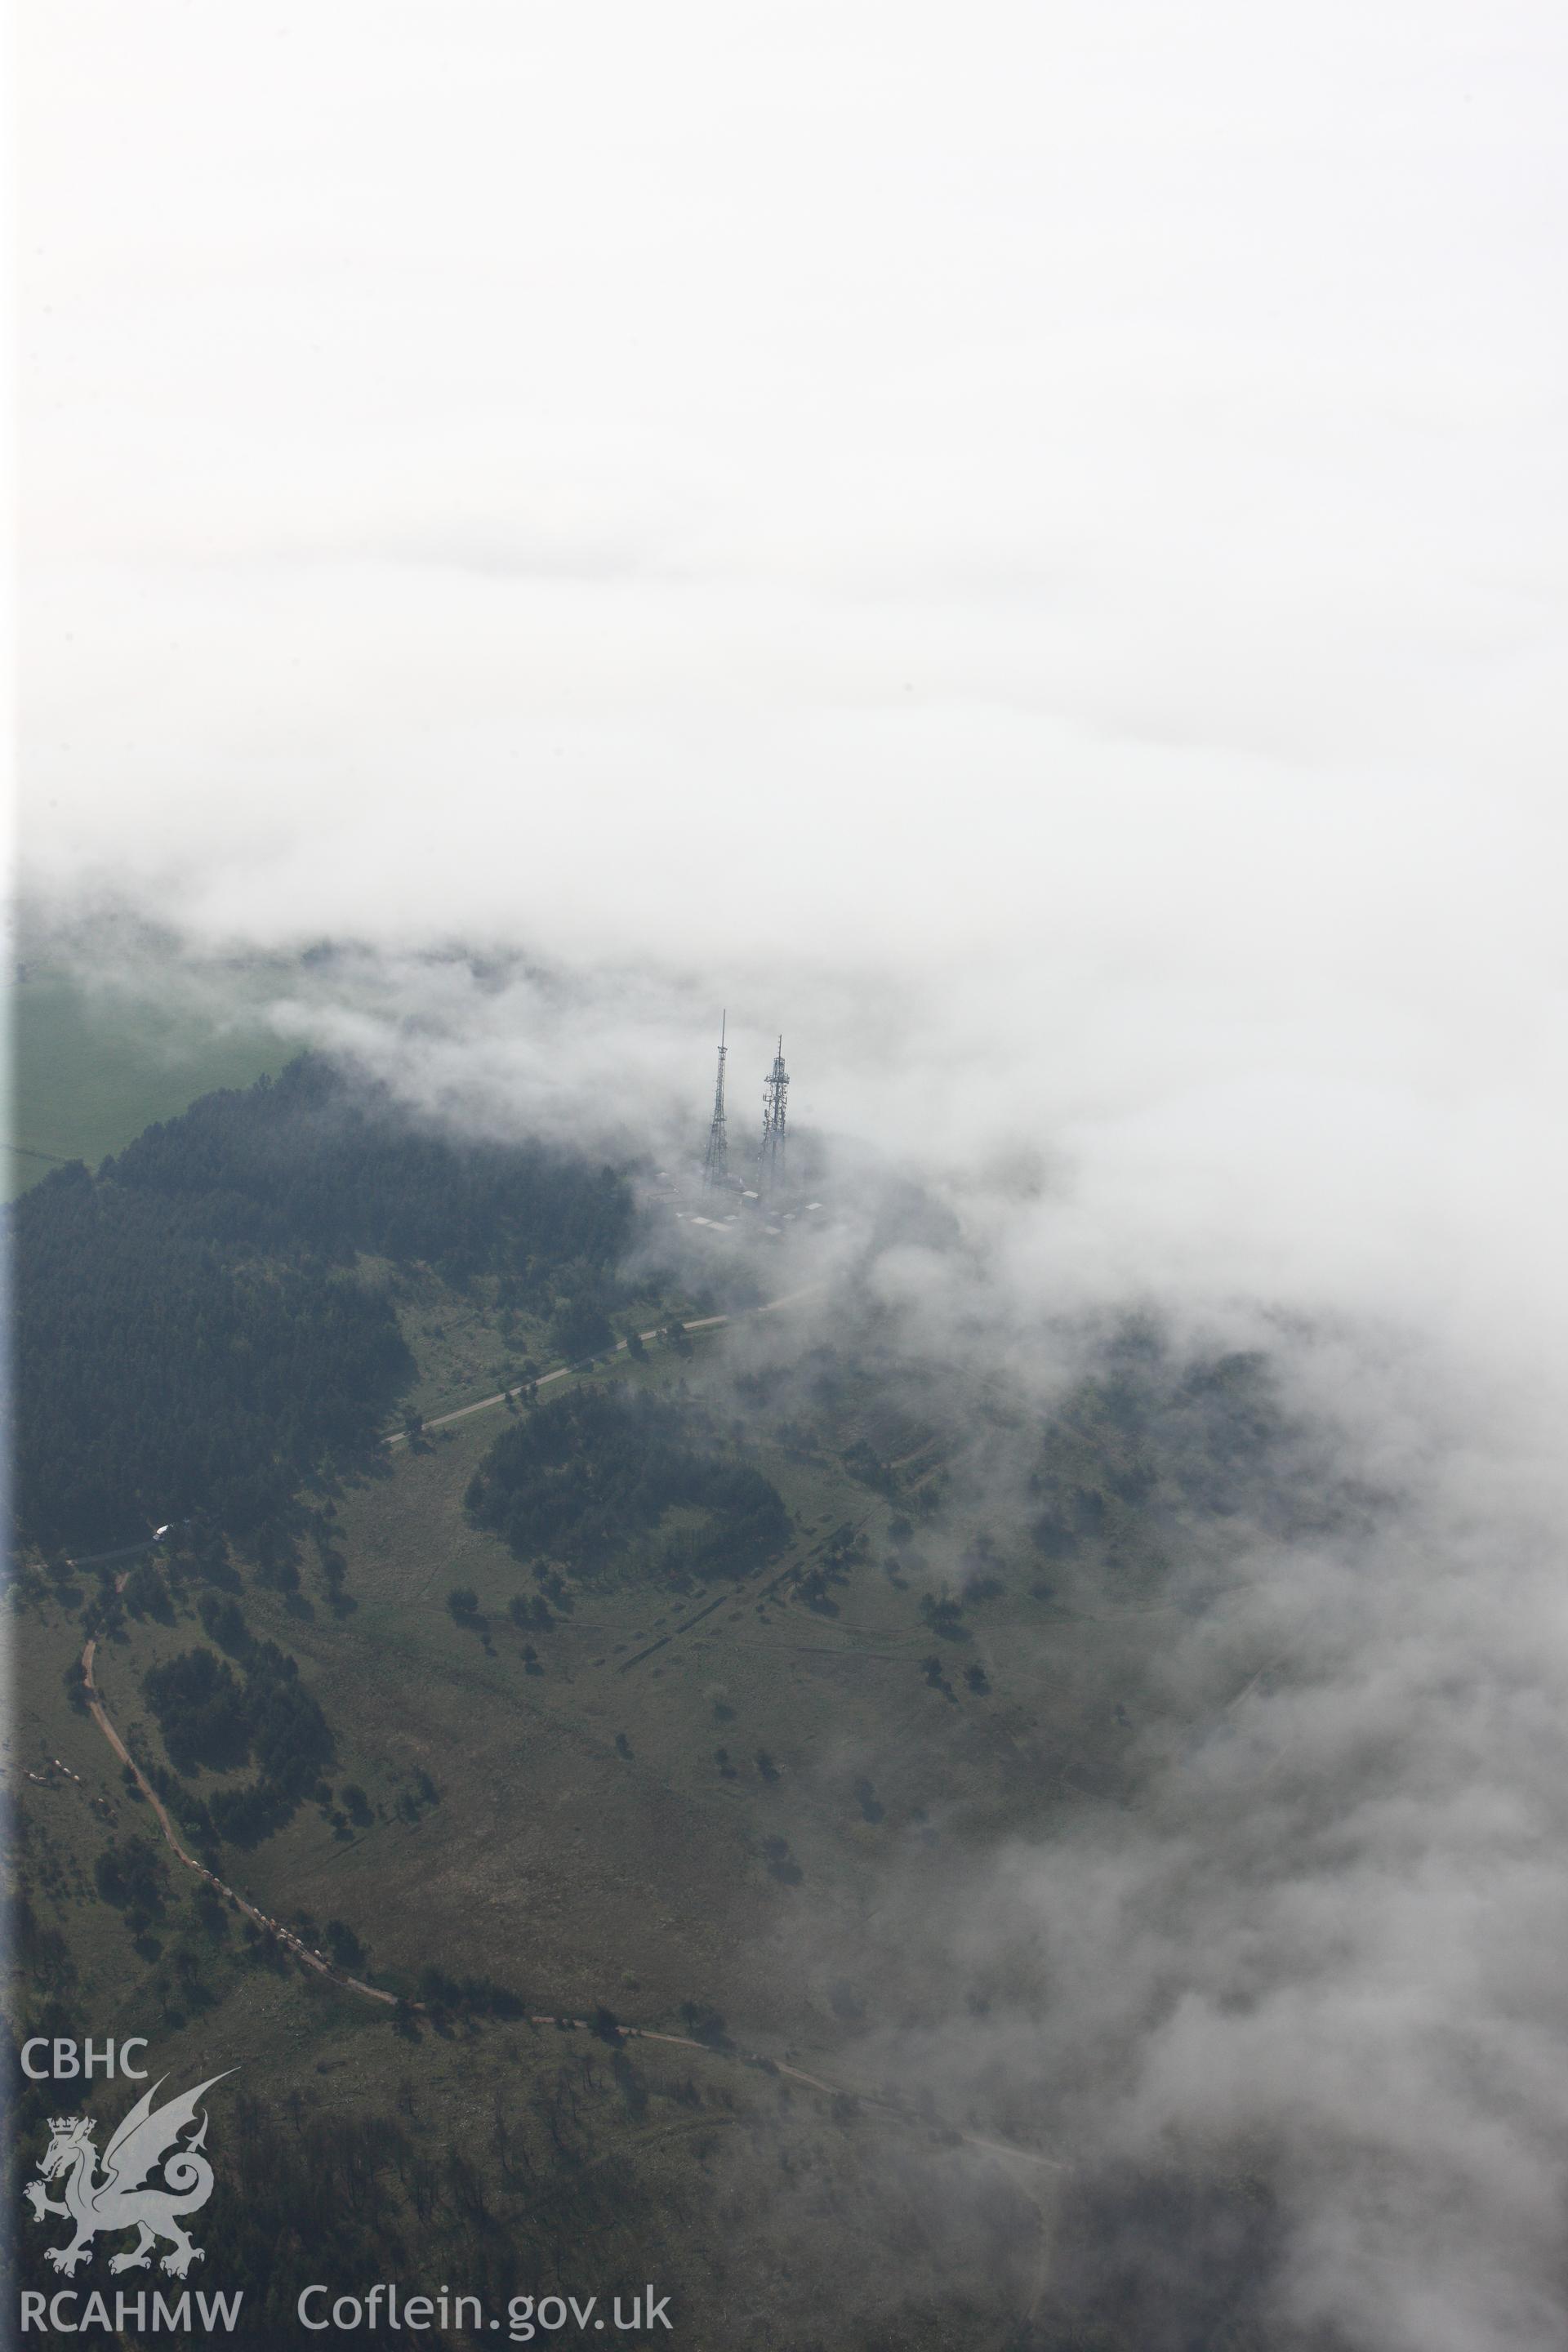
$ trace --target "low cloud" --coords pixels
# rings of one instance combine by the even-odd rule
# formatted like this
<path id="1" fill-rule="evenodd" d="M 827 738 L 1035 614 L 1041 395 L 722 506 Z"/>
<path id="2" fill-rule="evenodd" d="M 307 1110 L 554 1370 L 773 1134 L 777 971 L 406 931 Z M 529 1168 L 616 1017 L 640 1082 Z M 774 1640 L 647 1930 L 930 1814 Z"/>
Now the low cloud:
<path id="1" fill-rule="evenodd" d="M 954 1361 L 1004 1379 L 1036 1428 L 1120 1316 L 1153 1312 L 1179 1355 L 1263 1348 L 1343 1510 L 1315 1528 L 1243 1512 L 1222 1538 L 1232 1589 L 1105 1654 L 1198 1731 L 1179 1754 L 1138 1733 L 1125 1806 L 966 1862 L 958 1929 L 906 1916 L 929 1998 L 886 2053 L 1066 2147 L 1082 2179 L 1251 2149 L 1280 2202 L 1258 2260 L 1277 2331 L 1371 2352 L 1546 2352 L 1568 2307 L 1558 2245 L 1568 2127 L 1562 2000 L 1565 1500 L 1554 1458 L 1568 1398 L 1561 1065 L 1561 342 L 1545 222 L 1561 211 L 1561 27 L 1542 10 L 1331 6 L 1286 28 L 1231 8 L 985 7 L 944 26 L 869 0 L 746 17 L 693 0 L 657 11 L 275 7 L 247 21 L 89 5 L 26 9 L 24 883 L 34 923 L 100 984 L 262 1005 L 279 1034 L 357 1060 L 424 1110 L 484 1134 L 537 1133 L 679 1160 L 700 1149 L 720 1010 L 729 1013 L 731 1135 L 745 1147 L 781 1028 L 799 1128 L 825 1143 L 838 1227 L 823 1313 L 881 1317 L 919 1381 Z M 990 1435 L 988 1502 L 1026 1532 L 1023 1444 Z M 1221 1538 L 1194 1515 L 1182 1534 L 1194 1592 Z"/>

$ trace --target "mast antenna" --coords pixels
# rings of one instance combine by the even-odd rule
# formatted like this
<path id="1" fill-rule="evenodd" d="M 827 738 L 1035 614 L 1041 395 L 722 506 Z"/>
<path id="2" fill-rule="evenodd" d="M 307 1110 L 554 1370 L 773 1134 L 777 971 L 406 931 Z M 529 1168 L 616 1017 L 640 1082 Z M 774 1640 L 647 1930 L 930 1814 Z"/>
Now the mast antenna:
<path id="1" fill-rule="evenodd" d="M 710 1191 L 727 1183 L 728 1165 L 725 1103 L 725 1082 L 727 1009 L 721 1014 L 721 1031 L 719 1047 L 714 1102 L 703 1171 L 704 1191 Z"/>
<path id="2" fill-rule="evenodd" d="M 789 1079 L 783 1055 L 781 1033 L 772 1070 L 764 1084 L 764 1119 L 758 1161 L 758 1192 L 764 1200 L 783 1188 L 786 1173 L 786 1100 Z"/>

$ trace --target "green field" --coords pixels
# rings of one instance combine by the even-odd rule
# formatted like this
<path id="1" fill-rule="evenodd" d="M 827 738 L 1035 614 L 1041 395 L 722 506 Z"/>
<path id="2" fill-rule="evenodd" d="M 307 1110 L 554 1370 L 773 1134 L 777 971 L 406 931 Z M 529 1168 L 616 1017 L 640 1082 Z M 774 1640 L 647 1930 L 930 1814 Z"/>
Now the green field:
<path id="1" fill-rule="evenodd" d="M 216 1087 L 248 1085 L 257 1076 L 279 1070 L 294 1050 L 255 1019 L 215 1010 L 204 1017 L 183 1002 L 161 1005 L 147 995 L 89 987 L 65 968 L 29 965 L 11 989 L 12 1095 L 5 1179 L 7 1198 L 25 1189 L 58 1162 L 79 1159 L 93 1166 L 131 1141 L 152 1122 L 174 1117 L 198 1096 Z"/>

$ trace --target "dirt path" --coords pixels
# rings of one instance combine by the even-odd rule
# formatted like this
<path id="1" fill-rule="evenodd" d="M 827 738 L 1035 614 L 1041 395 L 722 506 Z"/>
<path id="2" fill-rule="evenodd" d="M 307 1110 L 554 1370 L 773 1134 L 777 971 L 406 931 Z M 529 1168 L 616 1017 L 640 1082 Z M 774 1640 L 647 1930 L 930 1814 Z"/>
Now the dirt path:
<path id="1" fill-rule="evenodd" d="M 339 1969 L 276 1919 L 266 1914 L 206 1868 L 186 1850 L 167 1809 L 114 1727 L 94 1679 L 97 1636 L 87 1639 L 80 1660 L 89 1714 L 110 1748 L 127 1770 L 158 1822 L 163 1838 L 179 1863 L 209 1884 L 260 1927 L 278 1937 L 298 1959 L 334 1984 L 394 2008 L 398 1998 Z M 425 1423 L 426 1428 L 439 1427 L 503 1403 L 510 1391 L 501 1391 Z M 789 1306 L 823 1286 L 816 1283 L 743 1312 L 760 1315 Z M 738 1319 L 721 1314 L 685 1324 L 687 1331 L 705 1330 Z M 567 1365 L 543 1375 L 535 1385 L 541 1387 L 569 1376 L 573 1367 Z M 127 1574 L 116 1578 L 115 1591 L 123 1591 Z M 399 1432 L 388 1443 L 406 1443 L 406 1434 Z M 644 1341 L 657 1338 L 657 1328 L 640 1335 Z M 616 1353 L 626 1350 L 628 1341 L 617 1342 Z M 692 2041 L 685 2046 L 700 2049 L 708 2046 Z M 140 1551 L 153 1547 L 144 1545 L 126 1549 Z M 680 2037 L 653 2036 L 658 2039 L 680 2041 Z M 640 2029 L 626 2028 L 626 2033 L 637 2033 Z"/>
<path id="2" fill-rule="evenodd" d="M 86 1642 L 80 1659 L 89 1713 L 113 1753 L 132 1776 L 176 1859 L 230 1901 L 262 1929 L 275 1936 L 296 1958 L 333 1984 L 393 2008 L 399 2006 L 398 1997 L 335 1967 L 279 1921 L 261 1910 L 193 1857 L 184 1845 L 166 1808 L 111 1722 L 95 1681 L 93 1670 L 97 1643 L 95 1636 Z M 617 2023 L 612 2030 L 622 2041 L 641 2040 L 752 2066 L 802 2084 L 829 2098 L 847 2098 L 887 2116 L 909 2127 L 930 2132 L 942 2127 L 907 2110 L 896 2100 L 847 2084 L 833 2083 L 784 2062 L 658 2030 Z M 955 2142 L 1039 2169 L 1068 2173 L 1073 2168 L 1068 2163 L 1010 2143 L 956 2129 L 950 2135 Z M 592 2020 L 552 2013 L 535 2013 L 529 2017 L 530 2024 L 595 2032 Z M 423 2005 L 411 2001 L 405 2006 L 419 2012 Z"/>
<path id="3" fill-rule="evenodd" d="M 391 2006 L 396 2006 L 396 1997 L 339 1969 L 279 1922 L 266 1914 L 202 1864 L 185 1848 L 164 1805 L 119 1734 L 108 1714 L 95 1683 L 93 1670 L 97 1637 L 88 1639 L 80 1659 L 89 1713 L 113 1752 L 133 1777 L 137 1789 L 156 1817 L 164 1838 L 178 1861 L 225 1896 L 261 1928 L 277 1937 L 296 1958 L 334 1984 Z"/>
<path id="4" fill-rule="evenodd" d="M 967 2131 L 944 2127 L 887 2096 L 846 2084 L 830 2082 L 782 2061 L 656 2030 L 623 2025 L 617 2021 L 613 2030 L 623 2040 L 642 2040 L 731 2060 L 802 2084 L 830 2098 L 846 2099 L 885 2115 L 908 2127 L 944 2135 L 953 2142 L 1020 2162 L 1031 2168 L 1066 2173 L 1075 2168 L 1068 2162 L 1012 2144 Z M 542 2013 L 531 2016 L 530 2023 L 596 2032 L 590 2020 Z"/>
<path id="5" fill-rule="evenodd" d="M 260 1928 L 275 1937 L 300 1962 L 336 1986 L 390 2007 L 400 2006 L 398 1997 L 342 1970 L 202 1864 L 186 1849 L 165 1806 L 113 1725 L 93 1675 L 98 1639 L 90 1636 L 84 1645 L 80 1661 L 89 1715 L 155 1816 L 164 1840 L 179 1863 L 206 1882 Z M 612 2030 L 621 2041 L 646 2041 L 755 2067 L 832 2099 L 847 2099 L 902 2125 L 1038 2171 L 1070 2173 L 1070 2162 L 967 2130 L 944 2127 L 886 2095 L 831 2081 L 779 2060 L 653 2029 L 617 2023 Z M 426 1428 L 437 1427 L 503 1403 L 507 1391 L 502 1391 L 424 1423 Z M 530 2024 L 595 2032 L 589 2019 L 540 2012 L 530 2017 Z M 745 1312 L 760 1315 L 786 1307 L 822 1286 L 814 1285 Z M 685 1325 L 688 1331 L 710 1328 L 738 1318 L 719 1315 Z M 665 1645 L 668 1634 L 621 1667 L 621 1673 Z M 562 1367 L 540 1379 L 538 1387 L 568 1377 L 571 1367 Z M 788 1570 L 774 1576 L 769 1589 L 782 1581 Z M 418 2013 L 421 2003 L 403 2004 Z M 116 1590 L 122 1589 L 127 1578 L 116 1580 Z M 389 1443 L 407 1442 L 401 1433 Z M 658 1333 L 642 1333 L 645 1342 Z M 690 1622 L 709 1613 L 704 1608 Z"/>

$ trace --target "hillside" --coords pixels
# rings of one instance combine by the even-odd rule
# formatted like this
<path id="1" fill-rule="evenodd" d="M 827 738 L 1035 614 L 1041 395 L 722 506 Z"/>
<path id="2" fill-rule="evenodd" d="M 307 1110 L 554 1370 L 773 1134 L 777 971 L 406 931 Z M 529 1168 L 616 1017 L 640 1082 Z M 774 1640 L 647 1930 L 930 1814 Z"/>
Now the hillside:
<path id="1" fill-rule="evenodd" d="M 1146 1327 L 1110 1336 L 1048 1412 L 960 1365 L 906 1355 L 864 1304 L 842 1312 L 790 1261 L 796 1305 L 703 1325 L 675 1276 L 632 1285 L 619 1267 L 635 1212 L 618 1177 L 531 1152 L 499 1154 L 408 1130 L 380 1103 L 306 1063 L 272 1086 L 211 1099 L 104 1169 L 54 1178 L 26 1202 L 17 1234 L 32 1391 L 23 1509 L 58 1548 L 30 1555 L 13 1595 L 26 1668 L 6 1763 L 19 1801 L 19 1932 L 28 1985 L 13 2030 L 152 2033 L 159 2070 L 188 2080 L 241 2068 L 215 2140 L 222 2181 L 241 2191 L 222 2270 L 283 2324 L 303 2281 L 446 2276 L 487 2297 L 657 2284 L 691 2342 L 844 2347 L 1102 2343 L 1142 2352 L 1148 2315 L 1118 2305 L 1101 2255 L 1129 2217 L 1215 2241 L 1205 2308 L 1244 2347 L 1268 2197 L 1254 2176 L 1084 2177 L 1023 2070 L 966 2074 L 942 2054 L 953 2021 L 1028 2011 L 1045 1997 L 1026 1951 L 964 1948 L 965 1891 L 1011 1842 L 1139 1810 L 1152 1770 L 1218 1735 L 1248 1656 L 1209 1689 L 1172 1692 L 1159 1670 L 1164 1633 L 1237 1574 L 1243 1520 L 1325 1508 L 1256 1358 L 1183 1362 Z M 79 1569 L 58 1547 L 66 1531 L 128 1537 L 182 1476 L 180 1524 L 155 1551 Z M 92 1634 L 94 1692 L 143 1777 L 124 1770 L 87 1706 L 79 1656 Z M 225 1435 L 221 1475 L 179 1451 L 185 1412 Z M 180 1863 L 153 1814 L 152 1795 L 217 1885 Z M 134 1506 L 113 1522 L 108 1472 L 155 1457 L 125 1488 Z M 37 2137 L 47 2086 L 23 2098 L 21 2144 Z M 234 1376 L 205 1345 L 216 1330 L 247 1368 Z M 594 1360 L 562 1354 L 600 1316 Z M 60 1466 L 81 1455 L 105 1466 L 91 1487 Z M 93 1367 L 119 1349 L 128 1370 L 100 1385 Z"/>

